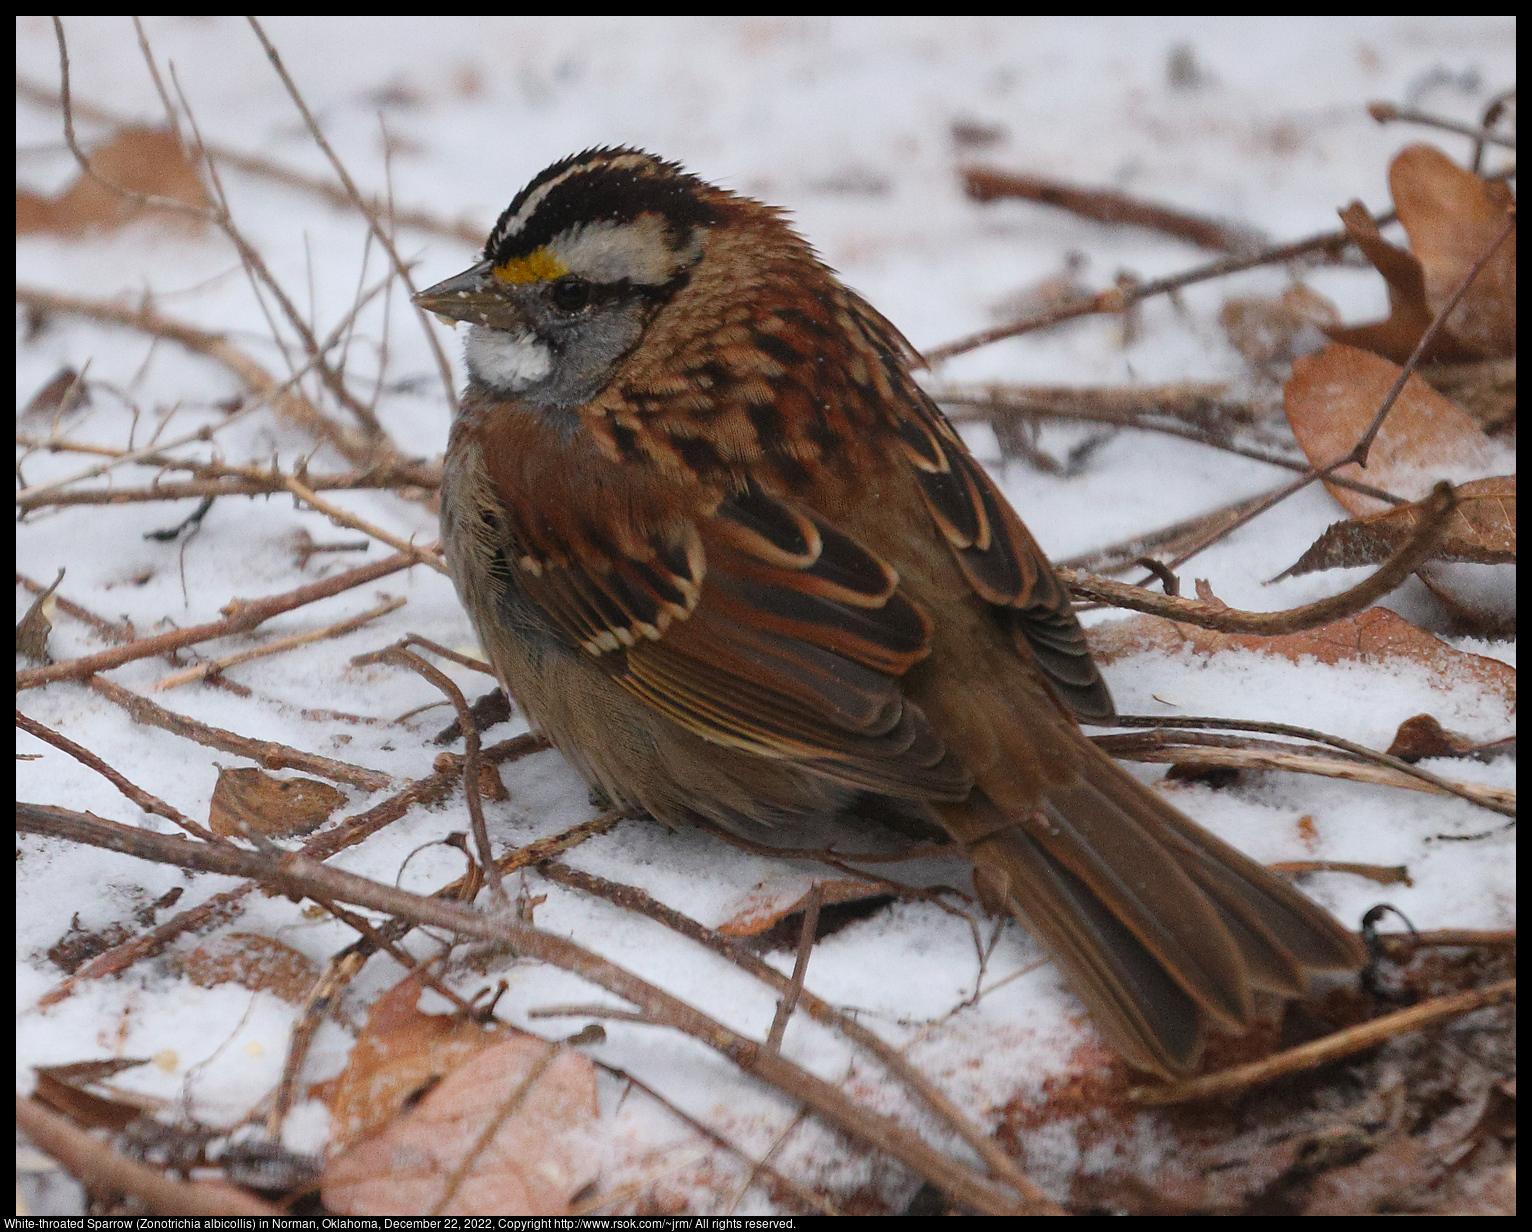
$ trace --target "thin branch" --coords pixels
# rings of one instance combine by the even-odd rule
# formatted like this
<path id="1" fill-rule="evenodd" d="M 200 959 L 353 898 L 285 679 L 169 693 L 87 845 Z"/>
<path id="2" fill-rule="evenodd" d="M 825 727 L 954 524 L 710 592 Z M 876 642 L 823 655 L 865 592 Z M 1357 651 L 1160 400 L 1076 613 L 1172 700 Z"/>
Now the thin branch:
<path id="1" fill-rule="evenodd" d="M 154 1214 L 172 1216 L 285 1218 L 287 1212 L 231 1185 L 204 1181 L 176 1181 L 147 1164 L 128 1159 L 65 1118 L 45 1108 L 39 1101 L 16 1095 L 16 1125 L 32 1143 L 51 1157 L 95 1195 L 102 1196 L 125 1194 L 138 1199 Z"/>
<path id="2" fill-rule="evenodd" d="M 938 1151 L 901 1124 L 856 1104 L 837 1088 L 620 967 L 562 937 L 503 918 L 492 918 L 450 902 L 422 898 L 291 853 L 274 862 L 261 854 L 165 836 L 54 807 L 17 802 L 17 831 L 49 835 L 180 867 L 257 879 L 285 894 L 325 897 L 409 918 L 466 936 L 507 945 L 518 953 L 571 972 L 619 996 L 658 1019 L 712 1047 L 744 1070 L 810 1107 L 841 1131 L 895 1157 L 961 1203 L 987 1213 L 1015 1215 L 1058 1211 L 1050 1202 L 1046 1208 L 1026 1194 L 1014 1194 Z"/>
<path id="3" fill-rule="evenodd" d="M 283 594 L 255 600 L 234 600 L 223 609 L 228 615 L 222 620 L 133 641 L 116 648 L 46 666 L 19 671 L 15 677 L 18 691 L 62 680 L 79 680 L 133 661 L 151 657 L 197 643 L 248 632 L 278 615 L 369 583 L 418 563 L 417 553 L 402 553 L 334 575 Z"/>
<path id="4" fill-rule="evenodd" d="M 15 721 L 18 728 L 64 752 L 106 779 L 126 797 L 146 813 L 163 817 L 192 835 L 209 842 L 222 842 L 226 841 L 166 802 L 132 783 L 123 775 L 89 750 L 18 710 Z"/>
<path id="5" fill-rule="evenodd" d="M 379 771 L 296 749 L 275 741 L 261 741 L 204 723 L 165 709 L 99 675 L 89 678 L 89 687 L 127 710 L 134 721 L 163 729 L 201 744 L 247 758 L 268 769 L 297 769 L 370 792 L 380 790 L 393 782 L 392 776 Z"/>
<path id="6" fill-rule="evenodd" d="M 1510 805 L 1491 803 L 1473 793 L 1481 791 L 1481 785 L 1455 783 L 1391 755 L 1317 729 L 1268 721 L 1252 721 L 1206 716 L 1167 716 L 1115 715 L 1101 725 L 1140 728 L 1184 727 L 1198 729 L 1217 729 L 1258 732 L 1310 740 L 1333 746 L 1368 762 L 1389 768 L 1403 776 L 1428 785 L 1444 794 L 1457 796 L 1509 816 L 1514 816 L 1514 796 Z"/>
<path id="7" fill-rule="evenodd" d="M 779 1052 L 788 1023 L 801 995 L 807 967 L 816 938 L 816 934 L 823 897 L 823 883 L 815 881 L 804 905 L 804 914 L 793 972 L 787 991 L 780 999 L 767 1038 L 767 1047 Z"/>
<path id="8" fill-rule="evenodd" d="M 278 639 L 247 650 L 211 659 L 183 671 L 164 677 L 151 687 L 152 692 L 162 692 L 223 672 L 230 667 L 258 658 L 272 656 L 305 645 L 346 635 L 405 605 L 408 599 L 400 597 L 389 600 L 358 616 L 305 633 Z"/>
<path id="9" fill-rule="evenodd" d="M 1386 101 L 1373 101 L 1366 106 L 1372 119 L 1381 125 L 1391 122 L 1412 123 L 1457 133 L 1471 138 L 1480 144 L 1494 144 L 1514 151 L 1517 147 L 1515 138 L 1503 135 L 1488 127 L 1477 127 L 1410 107 L 1401 107 Z"/>
<path id="10" fill-rule="evenodd" d="M 1321 626 L 1360 612 L 1397 587 L 1428 559 L 1457 502 L 1451 486 L 1440 482 L 1422 505 L 1422 516 L 1411 538 L 1392 554 L 1371 576 L 1335 596 L 1283 611 L 1267 613 L 1240 610 L 1183 597 L 1157 594 L 1140 587 L 1059 567 L 1055 572 L 1074 594 L 1115 606 L 1143 612 L 1222 632 L 1276 636 Z"/>
<path id="11" fill-rule="evenodd" d="M 1259 1061 L 1161 1087 L 1131 1087 L 1127 1097 L 1138 1104 L 1159 1105 L 1199 1100 L 1235 1093 L 1290 1073 L 1311 1068 L 1360 1052 L 1391 1039 L 1492 1006 L 1516 999 L 1516 980 L 1512 978 L 1472 991 L 1440 997 L 1343 1030 Z"/>
<path id="12" fill-rule="evenodd" d="M 1176 291 L 1193 284 L 1264 265 L 1281 263 L 1314 253 L 1337 255 L 1352 241 L 1346 231 L 1321 233 L 1303 240 L 1248 255 L 1228 257 L 1169 277 L 1126 287 L 1113 287 L 1099 293 L 1056 306 L 1009 324 L 980 332 L 934 348 L 924 353 L 925 366 L 929 368 L 955 356 L 1007 338 L 1034 331 L 1087 315 L 1120 313 L 1147 298 Z M 1375 220 L 1380 228 L 1395 220 L 1397 215 L 1390 213 Z"/>
<path id="13" fill-rule="evenodd" d="M 290 476 L 285 479 L 285 485 L 291 493 L 338 525 L 357 530 L 404 553 L 412 554 L 419 563 L 424 564 L 443 574 L 447 572 L 446 564 L 439 554 L 400 538 L 320 498 L 299 479 Z"/>

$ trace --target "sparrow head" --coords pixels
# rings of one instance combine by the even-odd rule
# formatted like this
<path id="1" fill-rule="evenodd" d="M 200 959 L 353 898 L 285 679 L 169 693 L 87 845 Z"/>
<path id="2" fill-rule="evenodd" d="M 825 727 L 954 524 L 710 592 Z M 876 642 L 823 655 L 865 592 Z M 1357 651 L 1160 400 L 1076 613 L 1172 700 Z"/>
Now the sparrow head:
<path id="1" fill-rule="evenodd" d="M 747 203 L 650 154 L 626 148 L 598 148 L 575 155 L 546 168 L 517 194 L 491 231 L 479 264 L 414 296 L 417 306 L 470 326 L 465 354 L 471 378 L 491 390 L 537 406 L 566 410 L 585 402 L 601 389 L 653 319 L 688 284 L 704 257 L 711 232 L 733 209 Z"/>

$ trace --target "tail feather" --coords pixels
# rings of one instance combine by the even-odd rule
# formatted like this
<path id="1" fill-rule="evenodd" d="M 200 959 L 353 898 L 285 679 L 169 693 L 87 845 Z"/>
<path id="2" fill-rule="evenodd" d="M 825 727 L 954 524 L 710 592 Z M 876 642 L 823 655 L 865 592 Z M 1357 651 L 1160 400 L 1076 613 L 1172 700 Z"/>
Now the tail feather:
<path id="1" fill-rule="evenodd" d="M 1051 953 L 1111 1043 L 1130 1063 L 1147 1071 L 1173 1077 L 1198 1063 L 1208 1026 L 1239 1034 L 1251 1024 L 1256 989 L 1294 998 L 1305 994 L 1312 971 L 1357 969 L 1365 956 L 1356 938 L 1285 882 L 1190 821 L 1087 743 L 1080 742 L 1074 775 L 1050 785 L 1035 812 L 1021 818 L 995 804 L 979 787 L 961 804 L 936 805 L 945 825 L 995 887 L 1005 886 L 1009 907 Z"/>

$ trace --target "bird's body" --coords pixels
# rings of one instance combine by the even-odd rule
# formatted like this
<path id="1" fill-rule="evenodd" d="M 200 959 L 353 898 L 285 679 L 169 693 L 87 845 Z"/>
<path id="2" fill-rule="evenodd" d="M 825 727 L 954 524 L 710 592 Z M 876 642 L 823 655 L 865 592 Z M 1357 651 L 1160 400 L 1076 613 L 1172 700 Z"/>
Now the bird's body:
<path id="1" fill-rule="evenodd" d="M 739 830 L 826 818 L 869 803 L 939 824 L 973 858 L 987 897 L 1007 903 L 1049 947 L 1116 1047 L 1137 1067 L 1172 1074 L 1196 1064 L 1208 1024 L 1237 1032 L 1250 1023 L 1255 989 L 1301 996 L 1310 972 L 1360 966 L 1357 941 L 1285 883 L 1203 831 L 1117 767 L 1081 734 L 1076 717 L 1106 718 L 1112 707 L 1061 584 L 1021 522 L 910 373 L 917 356 L 897 331 L 834 276 L 770 208 L 712 187 L 638 151 L 604 150 L 583 153 L 539 175 L 502 216 L 480 266 L 419 296 L 424 307 L 469 322 L 470 383 L 447 450 L 442 507 L 448 565 L 487 654 L 507 689 L 574 764 L 616 802 L 673 824 L 699 820 Z"/>

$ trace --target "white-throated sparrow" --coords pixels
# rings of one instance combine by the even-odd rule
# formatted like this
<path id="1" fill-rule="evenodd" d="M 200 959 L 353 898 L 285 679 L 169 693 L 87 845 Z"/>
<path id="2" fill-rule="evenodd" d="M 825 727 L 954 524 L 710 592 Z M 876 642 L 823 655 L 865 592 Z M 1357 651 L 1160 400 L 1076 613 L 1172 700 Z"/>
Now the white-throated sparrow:
<path id="1" fill-rule="evenodd" d="M 674 824 L 699 818 L 734 829 L 837 814 L 870 801 L 935 820 L 967 851 L 984 883 L 1046 944 L 1112 1044 L 1137 1068 L 1177 1074 L 1197 1064 L 1208 1025 L 1238 1033 L 1251 1022 L 1254 990 L 1300 997 L 1312 971 L 1357 969 L 1365 958 L 1357 939 L 1283 881 L 1196 825 L 1120 769 L 1083 736 L 1074 717 L 1105 718 L 1113 711 L 1063 587 L 1026 528 L 910 373 L 917 355 L 894 327 L 835 277 L 772 208 L 717 188 L 639 150 L 597 148 L 548 167 L 514 198 L 489 237 L 481 264 L 416 296 L 421 307 L 466 323 L 469 382 L 446 454 L 441 523 L 456 589 L 504 686 L 580 771 L 615 801 Z"/>

